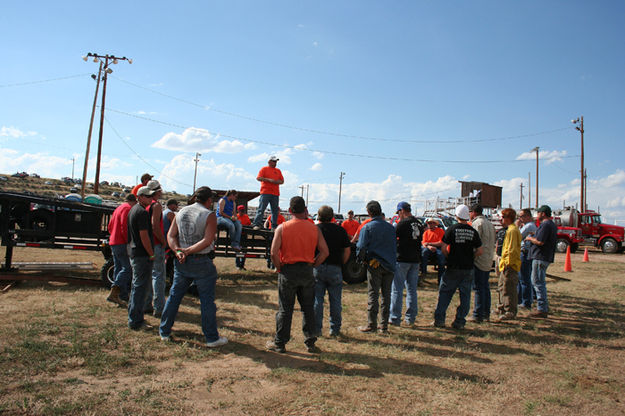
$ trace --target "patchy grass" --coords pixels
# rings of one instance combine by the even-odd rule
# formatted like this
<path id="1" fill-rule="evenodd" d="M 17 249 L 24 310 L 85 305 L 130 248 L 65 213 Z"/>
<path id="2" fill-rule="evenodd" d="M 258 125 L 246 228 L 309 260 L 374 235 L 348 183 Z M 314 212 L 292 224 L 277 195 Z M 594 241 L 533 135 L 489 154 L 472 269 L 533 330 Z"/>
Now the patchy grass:
<path id="1" fill-rule="evenodd" d="M 548 290 L 552 312 L 548 320 L 531 320 L 522 315 L 512 323 L 469 324 L 464 332 L 430 327 L 436 300 L 435 275 L 431 274 L 419 290 L 419 314 L 416 327 L 392 327 L 390 335 L 362 334 L 354 328 L 366 322 L 366 286 L 345 286 L 342 338 L 328 338 L 327 307 L 323 336 L 318 343 L 322 354 L 308 354 L 303 343 L 300 311 L 296 311 L 287 355 L 264 351 L 264 344 L 274 334 L 277 303 L 276 275 L 266 269 L 263 261 L 249 261 L 249 271 L 241 273 L 234 268 L 234 259 L 217 259 L 220 278 L 217 289 L 218 319 L 221 333 L 229 338 L 229 344 L 215 351 L 205 347 L 200 325 L 199 300 L 189 296 L 184 299 L 173 331 L 174 343 L 161 343 L 156 329 L 136 332 L 128 330 L 126 311 L 105 302 L 106 290 L 97 287 L 85 288 L 66 284 L 25 282 L 0 295 L 0 311 L 6 318 L 0 322 L 0 413 L 9 415 L 116 414 L 321 414 L 326 415 L 347 414 L 474 415 L 623 414 L 625 410 L 622 400 L 625 340 L 624 264 L 594 251 L 589 264 L 573 259 L 574 273 L 562 273 L 563 255 L 549 269 Z M 57 257 L 64 251 L 36 250 L 40 258 Z M 16 261 L 24 260 L 33 252 L 16 250 Z M 80 253 L 96 263 L 101 262 L 96 253 Z M 448 311 L 449 325 L 457 302 L 455 297 Z M 498 299 L 493 278 L 493 305 Z M 149 316 L 148 322 L 156 327 L 159 321 Z"/>

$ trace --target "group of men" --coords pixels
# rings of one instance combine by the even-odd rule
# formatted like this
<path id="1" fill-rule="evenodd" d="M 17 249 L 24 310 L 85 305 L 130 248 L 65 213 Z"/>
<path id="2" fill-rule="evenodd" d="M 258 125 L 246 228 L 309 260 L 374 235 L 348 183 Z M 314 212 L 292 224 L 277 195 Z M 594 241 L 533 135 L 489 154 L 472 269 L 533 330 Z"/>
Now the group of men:
<path id="1" fill-rule="evenodd" d="M 386 221 L 378 201 L 370 201 L 366 207 L 369 218 L 360 225 L 351 211 L 341 226 L 335 224 L 333 208 L 325 205 L 319 209 L 317 226 L 310 221 L 304 198 L 292 197 L 289 203 L 291 219 L 280 224 L 278 220 L 279 185 L 285 181 L 276 166 L 277 158 L 273 155 L 256 179 L 261 182 L 261 200 L 254 222 L 246 215 L 244 206 L 235 207 L 237 192 L 232 190 L 219 200 L 216 212 L 212 210 L 215 193 L 208 187 L 198 188 L 184 208 L 177 212 L 178 203 L 170 199 L 164 212 L 159 202 L 162 192 L 160 184 L 147 174 L 142 177 L 142 183 L 113 214 L 109 225 L 115 266 L 115 281 L 107 300 L 123 305 L 128 301 L 128 325 L 132 330 L 147 326 L 143 315 L 150 312 L 161 318 L 159 333 L 163 341 L 171 341 L 171 332 L 180 303 L 189 286 L 194 282 L 200 297 L 202 328 L 208 347 L 218 347 L 228 342 L 217 330 L 215 295 L 217 271 L 213 263 L 215 238 L 219 226 L 229 231 L 233 249 L 240 250 L 241 224 L 260 228 L 265 208 L 270 205 L 273 236 L 270 257 L 278 273 L 278 307 L 275 337 L 265 345 L 270 350 L 283 353 L 290 339 L 292 318 L 296 298 L 303 312 L 303 331 L 308 352 L 318 352 L 315 344 L 323 329 L 324 297 L 328 292 L 330 336 L 340 336 L 342 321 L 342 266 L 350 257 L 352 243 L 356 243 L 356 257 L 366 265 L 368 290 L 367 324 L 357 328 L 362 332 L 388 332 L 389 326 L 414 325 L 418 312 L 417 285 L 431 255 L 436 256 L 439 267 L 439 291 L 433 325 L 444 328 L 447 309 L 455 292 L 459 291 L 460 303 L 451 327 L 462 330 L 470 309 L 471 289 L 475 292 L 474 312 L 469 319 L 477 323 L 490 320 L 490 294 L 489 277 L 496 248 L 496 235 L 492 223 L 484 217 L 481 206 L 458 205 L 455 212 L 457 223 L 445 230 L 438 228 L 436 219 L 429 218 L 425 230 L 413 215 L 410 204 L 402 201 L 396 206 L 397 222 L 393 225 Z M 505 230 L 498 263 L 499 283 L 498 320 L 505 321 L 516 317 L 518 304 L 529 309 L 535 294 L 539 308 L 531 316 L 548 317 L 548 306 L 545 279 L 547 266 L 553 261 L 556 232 L 548 205 L 538 208 L 539 227 L 534 226 L 531 211 L 523 209 L 518 222 L 514 210 L 509 208 L 502 211 L 502 224 Z M 175 254 L 174 279 L 169 295 L 165 300 L 164 253 L 167 247 Z M 237 267 L 244 268 L 244 259 L 237 259 Z M 133 283 L 128 292 L 129 273 Z M 402 303 L 406 288 L 406 309 Z"/>

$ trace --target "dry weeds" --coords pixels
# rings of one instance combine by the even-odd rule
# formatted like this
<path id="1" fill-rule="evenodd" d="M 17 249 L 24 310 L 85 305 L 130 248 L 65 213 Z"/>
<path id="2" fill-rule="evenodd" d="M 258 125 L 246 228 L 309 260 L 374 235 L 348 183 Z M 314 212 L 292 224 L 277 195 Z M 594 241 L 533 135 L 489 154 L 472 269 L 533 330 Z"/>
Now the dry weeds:
<path id="1" fill-rule="evenodd" d="M 615 257 L 592 252 L 591 263 L 581 263 L 581 256 L 574 256 L 572 273 L 562 272 L 563 257 L 550 267 L 549 292 L 553 314 L 546 321 L 523 318 L 508 324 L 469 324 L 464 332 L 429 327 L 436 301 L 433 273 L 419 292 L 420 309 L 416 327 L 391 328 L 390 335 L 359 334 L 355 328 L 366 321 L 366 287 L 362 285 L 344 287 L 343 337 L 335 340 L 325 336 L 317 343 L 323 352 L 317 356 L 305 352 L 298 311 L 294 319 L 293 338 L 285 355 L 264 351 L 264 343 L 273 336 L 277 298 L 276 275 L 266 270 L 262 261 L 248 262 L 249 272 L 235 272 L 232 259 L 217 259 L 221 276 L 217 292 L 220 330 L 231 342 L 217 351 L 202 347 L 198 299 L 189 296 L 184 299 L 173 333 L 177 340 L 172 344 L 161 343 L 155 330 L 137 333 L 126 329 L 126 311 L 105 302 L 106 289 L 57 283 L 25 282 L 0 295 L 0 335 L 0 376 L 0 413 L 5 414 L 248 414 L 348 414 L 471 415 L 624 414 L 625 407 L 620 396 L 624 386 L 624 325 L 625 267 Z M 17 250 L 15 261 L 25 261 L 36 252 L 38 259 L 59 261 L 59 254 L 68 255 L 67 261 L 101 261 L 97 254 L 44 250 Z M 157 325 L 159 321 L 149 316 L 149 324 Z M 448 313 L 452 318 L 456 297 Z M 327 316 L 323 330 L 327 335 Z"/>

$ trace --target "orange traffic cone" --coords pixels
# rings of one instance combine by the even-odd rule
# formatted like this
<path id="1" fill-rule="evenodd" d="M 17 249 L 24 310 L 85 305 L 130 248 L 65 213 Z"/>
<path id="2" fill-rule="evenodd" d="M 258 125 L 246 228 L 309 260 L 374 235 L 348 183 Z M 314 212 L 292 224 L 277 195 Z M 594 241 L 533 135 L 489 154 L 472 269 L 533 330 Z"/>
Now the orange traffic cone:
<path id="1" fill-rule="evenodd" d="M 572 272 L 571 258 L 570 251 L 570 246 L 568 246 L 567 249 L 564 267 L 564 271 L 567 272 Z"/>
<path id="2" fill-rule="evenodd" d="M 585 248 L 585 250 L 583 258 L 583 262 L 589 262 L 588 248 Z"/>

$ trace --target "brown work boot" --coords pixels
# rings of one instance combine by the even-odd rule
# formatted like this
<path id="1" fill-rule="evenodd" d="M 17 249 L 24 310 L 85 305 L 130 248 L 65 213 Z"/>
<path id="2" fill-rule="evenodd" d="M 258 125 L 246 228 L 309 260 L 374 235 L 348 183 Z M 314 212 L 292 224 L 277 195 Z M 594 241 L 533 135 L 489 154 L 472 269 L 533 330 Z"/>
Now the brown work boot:
<path id="1" fill-rule="evenodd" d="M 529 317 L 532 318 L 547 318 L 548 316 L 548 312 L 542 311 L 540 311 L 536 310 L 538 311 L 533 311 L 529 313 Z"/>
<path id="2" fill-rule="evenodd" d="M 364 326 L 359 326 L 357 329 L 361 332 L 365 333 L 376 332 L 376 326 L 368 325 Z"/>
<path id="3" fill-rule="evenodd" d="M 124 306 L 127 304 L 119 297 L 120 293 L 120 289 L 119 287 L 115 285 L 111 287 L 111 291 L 106 299 L 108 301 L 119 305 L 120 306 Z"/>

